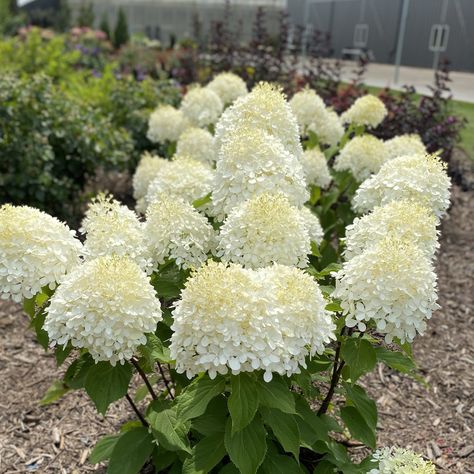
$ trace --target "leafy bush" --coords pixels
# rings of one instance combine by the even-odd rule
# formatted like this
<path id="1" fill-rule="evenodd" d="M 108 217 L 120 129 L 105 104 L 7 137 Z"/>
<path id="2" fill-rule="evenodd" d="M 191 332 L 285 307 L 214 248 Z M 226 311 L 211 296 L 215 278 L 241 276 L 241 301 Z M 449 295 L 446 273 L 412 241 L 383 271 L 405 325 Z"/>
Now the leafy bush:
<path id="1" fill-rule="evenodd" d="M 93 175 L 98 167 L 124 167 L 132 154 L 133 144 L 127 132 L 117 126 L 105 115 L 85 104 L 79 105 L 54 87 L 50 79 L 43 75 L 34 75 L 21 79 L 13 75 L 5 75 L 0 80 L 0 152 L 2 159 L 0 166 L 1 172 L 0 201 L 32 205 L 65 219 L 73 219 L 80 205 L 80 196 L 88 175 Z"/>

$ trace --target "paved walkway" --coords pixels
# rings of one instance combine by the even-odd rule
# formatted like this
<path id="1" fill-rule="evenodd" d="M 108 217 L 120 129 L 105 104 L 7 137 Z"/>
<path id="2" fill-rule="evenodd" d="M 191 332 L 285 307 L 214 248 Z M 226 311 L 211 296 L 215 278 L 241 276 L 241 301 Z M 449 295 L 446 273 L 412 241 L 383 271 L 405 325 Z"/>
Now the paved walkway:
<path id="1" fill-rule="evenodd" d="M 364 78 L 364 83 L 371 86 L 384 87 L 388 86 L 393 89 L 401 89 L 405 85 L 413 85 L 419 93 L 426 94 L 430 93 L 428 85 L 433 84 L 434 78 L 434 74 L 432 69 L 428 69 L 409 67 L 404 66 L 400 67 L 400 74 L 398 83 L 394 84 L 394 77 L 395 67 L 392 65 L 371 63 L 368 67 L 368 69 Z M 474 103 L 474 73 L 458 72 L 451 72 L 450 76 L 452 80 L 450 85 L 453 97 L 456 100 Z M 349 80 L 351 77 L 351 71 L 354 67 L 354 63 L 344 61 L 343 80 Z"/>

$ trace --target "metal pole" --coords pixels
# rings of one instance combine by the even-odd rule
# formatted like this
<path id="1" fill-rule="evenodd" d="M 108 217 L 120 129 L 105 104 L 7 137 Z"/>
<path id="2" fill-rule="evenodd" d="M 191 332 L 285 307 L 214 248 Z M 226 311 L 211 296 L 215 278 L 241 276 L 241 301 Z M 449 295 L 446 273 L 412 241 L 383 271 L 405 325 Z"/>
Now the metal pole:
<path id="1" fill-rule="evenodd" d="M 402 54 L 407 20 L 410 0 L 402 0 L 403 2 L 399 28 L 397 43 L 395 62 L 394 83 L 397 84 L 399 80 L 399 76 Z"/>

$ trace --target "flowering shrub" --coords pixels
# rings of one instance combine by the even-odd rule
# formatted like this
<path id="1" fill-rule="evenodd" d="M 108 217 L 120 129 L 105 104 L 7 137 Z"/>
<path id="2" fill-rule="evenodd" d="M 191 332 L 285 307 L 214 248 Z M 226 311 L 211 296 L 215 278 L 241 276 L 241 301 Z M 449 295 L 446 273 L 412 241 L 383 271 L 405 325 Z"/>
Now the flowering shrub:
<path id="1" fill-rule="evenodd" d="M 426 322 L 438 306 L 434 265 L 439 221 L 448 208 L 450 182 L 438 157 L 421 153 L 410 137 L 404 156 L 403 141 L 388 144 L 368 134 L 376 122 L 380 122 L 383 109 L 368 99 L 369 106 L 354 113 L 339 139 L 330 145 L 313 130 L 300 129 L 292 107 L 301 121 L 306 101 L 289 102 L 278 88 L 262 83 L 230 105 L 216 122 L 213 160 L 177 154 L 170 160 L 145 154 L 134 177 L 134 192 L 146 216 L 142 219 L 113 199 L 101 196 L 92 202 L 81 227 L 87 238 L 82 246 L 64 224 L 34 209 L 6 205 L 0 209 L 0 220 L 10 222 L 0 230 L 0 289 L 4 295 L 22 298 L 40 342 L 54 350 L 59 363 L 69 362 L 64 377 L 46 394 L 43 403 L 54 402 L 70 390 L 84 389 L 102 415 L 114 401 L 125 396 L 138 420 L 99 441 L 90 456 L 92 464 L 107 460 L 110 474 L 137 474 L 146 463 L 156 472 L 213 473 L 370 473 L 434 472 L 433 466 L 409 451 L 396 448 L 376 449 L 377 408 L 359 380 L 379 362 L 414 377 L 417 369 L 411 355 L 411 341 L 426 330 Z M 215 101 L 201 98 L 190 100 L 194 126 L 207 127 L 218 113 Z M 374 452 L 356 463 L 345 446 L 354 438 Z M 347 153 L 347 148 L 357 150 L 361 142 L 372 141 L 380 153 L 359 163 L 365 152 Z M 178 140 L 166 120 L 179 110 L 160 111 L 169 140 Z M 133 392 L 133 374 L 144 383 Z"/>

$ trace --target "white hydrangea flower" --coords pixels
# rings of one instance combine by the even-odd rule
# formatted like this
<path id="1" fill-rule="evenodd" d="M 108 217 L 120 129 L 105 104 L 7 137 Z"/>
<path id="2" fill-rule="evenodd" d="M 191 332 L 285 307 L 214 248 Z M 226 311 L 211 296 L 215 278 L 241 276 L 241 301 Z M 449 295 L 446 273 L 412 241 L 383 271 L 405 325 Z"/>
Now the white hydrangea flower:
<path id="1" fill-rule="evenodd" d="M 332 180 L 326 158 L 323 152 L 318 147 L 310 150 L 305 150 L 300 160 L 305 174 L 307 183 L 310 185 L 314 185 L 324 189 L 328 187 Z"/>
<path id="2" fill-rule="evenodd" d="M 223 104 L 228 105 L 232 103 L 240 97 L 247 95 L 248 92 L 246 84 L 240 77 L 235 74 L 228 72 L 224 72 L 215 76 L 211 82 L 206 87 L 210 89 L 219 96 Z"/>
<path id="3" fill-rule="evenodd" d="M 201 268 L 188 280 L 173 313 L 174 319 L 170 350 L 172 358 L 176 360 L 176 368 L 179 373 L 185 372 L 189 378 L 205 370 L 212 379 L 219 373 L 226 374 L 229 370 L 234 374 L 264 370 L 264 381 L 271 381 L 273 373 L 290 376 L 300 372 L 300 366 L 305 367 L 305 357 L 311 354 L 322 353 L 326 344 L 334 338 L 335 326 L 325 308 L 326 304 L 318 285 L 310 276 L 296 268 L 277 265 L 257 270 L 244 269 L 239 265 L 210 262 Z"/>
<path id="4" fill-rule="evenodd" d="M 289 104 L 297 120 L 301 136 L 302 135 L 306 135 L 308 127 L 316 121 L 318 122 L 324 120 L 326 113 L 326 106 L 323 100 L 316 92 L 316 91 L 307 87 L 299 92 L 295 93 L 289 102 Z"/>
<path id="5" fill-rule="evenodd" d="M 320 244 L 323 239 L 324 235 L 324 231 L 321 226 L 319 219 L 308 207 L 302 207 L 299 211 L 302 215 L 309 233 L 310 241 Z"/>
<path id="6" fill-rule="evenodd" d="M 368 178 L 371 174 L 376 173 L 380 170 L 382 166 L 387 159 L 386 149 L 383 141 L 372 135 L 356 136 L 343 147 L 336 159 L 334 165 L 334 169 L 338 171 L 350 170 L 355 179 L 359 182 L 361 182 Z"/>
<path id="7" fill-rule="evenodd" d="M 26 206 L 15 206 L 6 204 L 0 207 L 0 293 L 2 299 L 12 298 L 16 302 L 20 302 L 24 298 L 31 298 L 41 291 L 42 287 L 48 286 L 52 290 L 67 272 L 80 263 L 80 254 L 83 246 L 75 237 L 75 233 L 68 226 L 57 219 L 37 209 Z"/>
<path id="8" fill-rule="evenodd" d="M 83 220 L 80 232 L 86 235 L 83 251 L 84 256 L 86 260 L 108 255 L 127 256 L 137 263 L 144 271 L 151 272 L 151 262 L 145 242 L 143 223 L 139 221 L 136 213 L 112 198 L 102 194 L 90 203 Z"/>
<path id="9" fill-rule="evenodd" d="M 345 242 L 346 248 L 344 253 L 346 260 L 360 254 L 367 248 L 381 241 L 388 235 L 415 243 L 430 260 L 439 247 L 437 225 L 437 219 L 430 209 L 416 202 L 407 200 L 400 201 L 393 201 L 383 206 L 377 206 L 371 213 L 355 219 L 353 223 L 346 227 L 346 237 Z"/>
<path id="10" fill-rule="evenodd" d="M 345 263 L 342 269 L 335 274 L 336 286 L 332 296 L 341 299 L 341 306 L 346 316 L 346 326 L 351 327 L 357 326 L 363 332 L 366 328 L 366 322 L 374 320 L 377 331 L 385 335 L 385 341 L 390 344 L 396 336 L 403 343 L 407 341 L 412 342 L 417 333 L 423 334 L 426 328 L 426 321 L 437 308 L 436 277 L 431 262 L 414 242 L 396 239 L 389 236 Z"/>
<path id="11" fill-rule="evenodd" d="M 134 174 L 132 182 L 133 186 L 133 196 L 137 201 L 145 197 L 150 183 L 158 174 L 163 167 L 167 165 L 169 161 L 158 156 L 150 154 L 149 152 L 145 152 L 141 157 Z"/>
<path id="12" fill-rule="evenodd" d="M 442 217 L 445 213 L 449 206 L 450 190 L 451 183 L 446 171 L 446 165 L 435 155 L 411 155 L 395 158 L 385 163 L 377 174 L 364 181 L 358 189 L 353 200 L 353 207 L 358 212 L 366 212 L 378 205 L 384 205 L 390 202 L 405 199 L 417 201 L 431 209 L 437 217 Z"/>
<path id="13" fill-rule="evenodd" d="M 147 138 L 154 143 L 163 143 L 167 141 L 173 142 L 177 141 L 182 132 L 190 126 L 190 124 L 183 112 L 169 105 L 161 105 L 150 114 L 148 125 Z"/>
<path id="14" fill-rule="evenodd" d="M 217 250 L 217 256 L 221 257 L 222 261 L 238 263 L 247 268 L 256 268 L 268 266 L 274 263 L 305 268 L 308 264 L 308 256 L 311 252 L 309 229 L 306 219 L 298 208 L 291 205 L 286 197 L 281 194 L 269 194 L 265 193 L 250 199 L 232 209 L 221 228 Z"/>
<path id="15" fill-rule="evenodd" d="M 299 158 L 302 153 L 297 121 L 283 93 L 279 87 L 266 83 L 259 83 L 249 94 L 236 100 L 233 105 L 225 110 L 216 126 L 215 134 L 216 146 L 218 152 L 225 141 L 234 135 L 236 129 L 242 126 L 253 128 L 266 133 L 278 139 L 291 154 Z"/>
<path id="16" fill-rule="evenodd" d="M 208 166 L 201 162 L 185 156 L 176 156 L 166 167 L 162 169 L 159 175 L 150 183 L 147 194 L 145 198 L 145 208 L 163 193 L 172 196 L 181 198 L 190 203 L 192 203 L 196 200 L 204 197 L 212 191 L 211 185 L 213 180 L 214 174 L 213 170 Z"/>
<path id="17" fill-rule="evenodd" d="M 204 88 L 197 86 L 190 89 L 183 98 L 180 109 L 192 124 L 199 127 L 206 127 L 210 125 L 215 124 L 221 115 L 223 110 L 223 103 L 217 94 L 209 88 Z"/>
<path id="18" fill-rule="evenodd" d="M 160 301 L 155 295 L 155 291 L 146 275 L 135 262 L 126 257 L 108 256 L 92 260 L 76 268 L 64 278 L 50 301 L 44 326 L 53 344 L 62 346 L 70 342 L 74 347 L 87 349 L 95 361 L 108 361 L 113 365 L 129 360 L 139 346 L 146 343 L 146 333 L 154 332 L 157 324 L 162 318 Z"/>
<path id="19" fill-rule="evenodd" d="M 426 154 L 427 152 L 426 148 L 418 134 L 405 134 L 397 136 L 385 141 L 384 144 L 386 149 L 387 159 L 392 159 L 401 156 L 416 154 Z"/>
<path id="20" fill-rule="evenodd" d="M 382 122 L 388 113 L 384 103 L 377 97 L 370 94 L 358 98 L 347 111 L 342 114 L 341 118 L 344 123 L 349 123 L 358 126 L 364 125 L 375 128 Z"/>
<path id="21" fill-rule="evenodd" d="M 227 213 L 238 204 L 252 197 L 265 192 L 273 193 L 280 192 L 287 196 L 291 204 L 301 207 L 309 198 L 302 166 L 298 159 L 287 151 L 278 139 L 256 128 L 243 127 L 234 130 L 221 148 L 216 166 L 215 179 L 212 192 L 213 212 L 221 221 Z"/>
<path id="22" fill-rule="evenodd" d="M 176 153 L 178 155 L 185 155 L 196 160 L 200 161 L 209 165 L 213 165 L 216 160 L 216 150 L 213 136 L 208 130 L 192 127 L 185 131 L 178 139 Z"/>
<path id="23" fill-rule="evenodd" d="M 379 462 L 379 468 L 370 470 L 368 474 L 436 474 L 436 470 L 435 466 L 432 462 L 424 460 L 421 455 L 407 449 L 395 447 L 388 447 L 377 450 L 373 455 L 372 462 Z"/>
<path id="24" fill-rule="evenodd" d="M 163 264 L 168 259 L 175 260 L 176 265 L 182 268 L 199 267 L 208 259 L 207 255 L 215 250 L 215 241 L 214 230 L 205 217 L 198 212 L 192 205 L 174 196 L 160 195 L 148 208 L 146 216 L 145 235 L 155 265 Z"/>
<path id="25" fill-rule="evenodd" d="M 326 109 L 325 113 L 321 117 L 317 117 L 308 127 L 308 131 L 312 131 L 316 134 L 320 143 L 331 146 L 336 146 L 344 135 L 344 127 L 339 116 L 334 110 Z"/>

